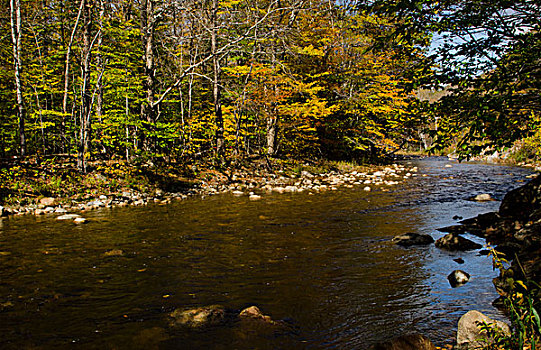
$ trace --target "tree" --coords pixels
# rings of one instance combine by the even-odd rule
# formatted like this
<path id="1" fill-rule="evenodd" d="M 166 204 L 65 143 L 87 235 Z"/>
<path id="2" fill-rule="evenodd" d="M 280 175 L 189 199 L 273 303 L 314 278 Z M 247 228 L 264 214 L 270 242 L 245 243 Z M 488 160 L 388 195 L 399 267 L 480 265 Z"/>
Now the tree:
<path id="1" fill-rule="evenodd" d="M 541 5 L 538 1 L 524 0 L 511 2 L 503 0 L 492 1 L 484 0 L 441 1 L 431 2 L 418 0 L 414 1 L 376 1 L 372 9 L 377 12 L 396 15 L 406 19 L 394 34 L 410 40 L 415 32 L 434 32 L 437 45 L 432 56 L 437 68 L 428 84 L 451 91 L 449 95 L 431 107 L 436 116 L 442 120 L 437 131 L 437 145 L 441 149 L 457 138 L 457 152 L 463 157 L 468 157 L 487 150 L 510 146 L 513 142 L 529 136 L 538 129 L 541 112 L 538 101 L 540 85 L 539 74 L 540 51 Z"/>
<path id="2" fill-rule="evenodd" d="M 19 153 L 22 158 L 26 155 L 25 121 L 25 117 L 26 113 L 23 96 L 21 78 L 21 72 L 22 68 L 21 59 L 21 41 L 22 37 L 21 10 L 20 0 L 10 0 L 11 35 L 13 47 L 14 73 L 17 102 L 18 125 L 19 141 Z"/>

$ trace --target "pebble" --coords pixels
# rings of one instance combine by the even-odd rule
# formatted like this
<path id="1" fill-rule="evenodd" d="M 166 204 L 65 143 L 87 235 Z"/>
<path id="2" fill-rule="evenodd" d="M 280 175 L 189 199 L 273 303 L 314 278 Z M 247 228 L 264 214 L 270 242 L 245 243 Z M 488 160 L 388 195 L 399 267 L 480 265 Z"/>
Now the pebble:
<path id="1" fill-rule="evenodd" d="M 265 175 L 256 173 L 233 174 L 232 178 L 235 184 L 215 183 L 213 179 L 207 182 L 202 182 L 200 187 L 183 193 L 168 193 L 159 189 L 151 196 L 147 194 L 129 191 L 125 191 L 115 195 L 100 195 L 94 198 L 87 196 L 85 203 L 72 202 L 68 204 L 60 205 L 60 198 L 43 198 L 35 204 L 25 207 L 8 208 L 0 207 L 0 216 L 29 214 L 40 215 L 53 213 L 64 214 L 56 218 L 60 220 L 73 220 L 77 223 L 85 223 L 86 219 L 77 214 L 67 214 L 71 211 L 83 211 L 103 208 L 146 205 L 150 202 L 162 205 L 169 203 L 173 200 L 183 200 L 195 195 L 206 196 L 222 193 L 230 193 L 236 196 L 248 195 L 249 200 L 261 200 L 261 195 L 254 192 L 298 193 L 305 192 L 312 195 L 316 193 L 343 188 L 351 188 L 364 185 L 363 190 L 368 192 L 373 190 L 373 186 L 395 186 L 411 177 L 416 176 L 417 168 L 412 166 L 405 166 L 397 164 L 393 164 L 369 173 L 354 171 L 342 173 L 335 171 L 322 174 L 314 174 L 304 170 L 301 174 L 287 177 L 283 171 L 278 171 L 282 175 L 270 174 Z M 386 187 L 380 187 L 379 191 L 387 191 Z M 253 191 L 248 194 L 248 189 Z"/>

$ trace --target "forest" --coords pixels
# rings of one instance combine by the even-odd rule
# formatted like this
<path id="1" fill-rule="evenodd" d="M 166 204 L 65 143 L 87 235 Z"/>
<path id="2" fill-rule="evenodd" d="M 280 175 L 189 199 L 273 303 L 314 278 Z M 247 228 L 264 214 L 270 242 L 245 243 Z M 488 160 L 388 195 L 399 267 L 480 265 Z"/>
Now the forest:
<path id="1" fill-rule="evenodd" d="M 322 0 L 197 0 L 3 0 L 0 33 L 0 158 L 31 157 L 38 160 L 52 156 L 73 156 L 81 173 L 88 172 L 88 164 L 95 160 L 114 160 L 136 165 L 151 161 L 186 165 L 202 159 L 222 166 L 251 155 L 300 159 L 372 160 L 402 150 L 451 150 L 465 157 L 488 150 L 498 150 L 522 142 L 528 156 L 538 157 L 540 140 L 540 5 L 534 1 L 381 1 L 333 2 Z"/>

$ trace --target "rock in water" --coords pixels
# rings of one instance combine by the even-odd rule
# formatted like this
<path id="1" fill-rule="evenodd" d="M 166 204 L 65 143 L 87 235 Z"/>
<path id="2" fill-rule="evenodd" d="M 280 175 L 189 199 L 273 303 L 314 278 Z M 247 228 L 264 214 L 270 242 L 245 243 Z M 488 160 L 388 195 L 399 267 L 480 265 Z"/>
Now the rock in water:
<path id="1" fill-rule="evenodd" d="M 510 329 L 508 325 L 501 321 L 496 321 L 491 319 L 480 312 L 475 310 L 471 310 L 462 316 L 459 320 L 457 334 L 457 348 L 465 350 L 466 349 L 491 348 L 489 345 L 493 343 L 495 339 L 487 339 L 487 334 L 478 327 L 484 324 L 482 323 L 492 324 L 508 335 L 510 334 Z M 481 340 L 483 337 L 485 340 Z"/>
<path id="2" fill-rule="evenodd" d="M 169 315 L 174 319 L 170 322 L 171 326 L 182 326 L 192 328 L 197 328 L 220 325 L 225 322 L 226 312 L 222 306 L 218 305 L 213 305 L 187 310 L 176 310 Z"/>
<path id="3" fill-rule="evenodd" d="M 483 202 L 484 201 L 492 201 L 493 199 L 490 194 L 480 194 L 476 196 L 472 199 L 475 201 Z"/>
<path id="4" fill-rule="evenodd" d="M 411 334 L 409 335 L 404 335 L 383 343 L 379 343 L 375 345 L 370 348 L 372 350 L 436 350 L 435 346 L 431 342 L 428 338 L 422 335 L 418 334 Z"/>
<path id="5" fill-rule="evenodd" d="M 528 214 L 541 207 L 541 176 L 534 179 L 525 185 L 508 192 L 503 199 L 499 209 L 499 214 L 504 217 L 509 217 L 521 219 L 528 215 Z"/>
<path id="6" fill-rule="evenodd" d="M 239 317 L 242 319 L 258 320 L 269 324 L 276 324 L 276 322 L 272 320 L 270 316 L 264 315 L 257 306 L 251 306 L 247 308 L 246 308 L 239 313 Z"/>
<path id="7" fill-rule="evenodd" d="M 57 220 L 73 220 L 81 217 L 80 215 L 76 214 L 66 214 L 57 217 Z"/>
<path id="8" fill-rule="evenodd" d="M 458 235 L 450 233 L 442 237 L 435 242 L 436 247 L 443 249 L 454 251 L 459 251 L 480 249 L 482 246 L 479 244 Z"/>
<path id="9" fill-rule="evenodd" d="M 461 270 L 455 270 L 447 277 L 451 286 L 454 288 L 459 287 L 465 284 L 470 280 L 470 276 L 468 273 Z"/>
<path id="10" fill-rule="evenodd" d="M 411 233 L 407 233 L 402 235 L 396 236 L 391 240 L 398 245 L 404 246 L 423 245 L 427 245 L 433 243 L 434 239 L 430 235 L 424 234 Z"/>

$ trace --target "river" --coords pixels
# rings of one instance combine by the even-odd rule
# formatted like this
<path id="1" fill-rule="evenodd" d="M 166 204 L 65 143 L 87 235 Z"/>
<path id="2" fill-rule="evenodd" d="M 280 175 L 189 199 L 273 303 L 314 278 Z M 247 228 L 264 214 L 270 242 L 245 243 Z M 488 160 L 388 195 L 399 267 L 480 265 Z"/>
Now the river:
<path id="1" fill-rule="evenodd" d="M 259 202 L 229 195 L 190 199 L 167 205 L 97 210 L 84 215 L 90 223 L 79 226 L 44 216 L 26 216 L 0 219 L 0 349 L 50 349 L 55 348 L 104 349 L 365 349 L 376 342 L 411 332 L 424 333 L 438 345 L 452 342 L 458 318 L 472 308 L 497 318 L 504 317 L 490 304 L 497 296 L 490 280 L 498 274 L 492 270 L 490 258 L 473 252 L 446 252 L 433 247 L 401 248 L 389 242 L 393 236 L 406 232 L 429 233 L 436 239 L 444 235 L 435 229 L 457 223 L 455 216 L 467 218 L 498 209 L 499 201 L 475 202 L 466 199 L 479 193 L 490 193 L 496 200 L 501 200 L 506 192 L 521 185 L 532 171 L 519 168 L 481 164 L 449 162 L 445 157 L 411 161 L 419 168 L 418 176 L 385 191 L 364 192 L 362 187 L 310 195 L 306 193 L 265 195 Z M 233 311 L 254 304 L 275 320 L 284 319 L 290 326 L 286 331 L 262 332 L 242 330 L 238 324 L 191 331 L 168 327 L 168 313 L 177 308 L 190 308 L 218 303 Z M 445 277 L 456 268 L 472 274 L 471 282 L 459 288 L 452 288 Z M 123 250 L 121 256 L 105 256 L 112 249 Z M 461 265 L 452 260 L 459 257 L 466 262 Z M 477 237 L 467 237 L 481 243 L 485 243 Z"/>

